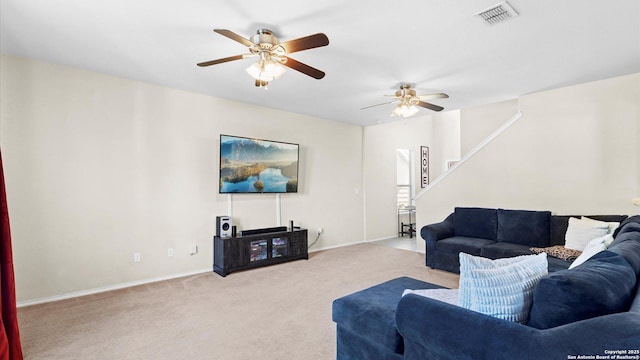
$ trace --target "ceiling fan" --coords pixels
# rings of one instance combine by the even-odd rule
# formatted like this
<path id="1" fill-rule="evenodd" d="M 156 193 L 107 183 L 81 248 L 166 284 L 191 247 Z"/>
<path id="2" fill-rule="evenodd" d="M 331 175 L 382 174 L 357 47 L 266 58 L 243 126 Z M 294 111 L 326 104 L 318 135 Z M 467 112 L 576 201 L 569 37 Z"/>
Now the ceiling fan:
<path id="1" fill-rule="evenodd" d="M 396 91 L 394 95 L 384 95 L 387 96 L 391 96 L 395 98 L 393 101 L 374 105 L 361 108 L 361 110 L 383 105 L 398 103 L 398 106 L 392 111 L 392 115 L 398 116 L 404 118 L 409 117 L 417 113 L 419 109 L 415 106 L 418 106 L 439 112 L 444 109 L 443 107 L 423 101 L 424 100 L 443 98 L 448 98 L 449 96 L 443 93 L 437 93 L 422 95 L 416 95 L 416 91 L 412 89 L 410 84 L 404 84 L 400 86 L 400 90 Z"/>
<path id="2" fill-rule="evenodd" d="M 289 54 L 301 51 L 324 46 L 329 45 L 329 40 L 325 34 L 319 33 L 281 43 L 271 30 L 265 29 L 259 29 L 256 34 L 251 39 L 247 39 L 229 30 L 223 29 L 214 29 L 215 32 L 242 44 L 249 48 L 249 53 L 198 63 L 198 66 L 203 67 L 246 58 L 254 57 L 258 57 L 258 61 L 250 66 L 247 71 L 255 80 L 255 85 L 259 87 L 266 86 L 269 81 L 279 78 L 286 70 L 283 66 L 293 69 L 316 79 L 322 79 L 326 73 L 286 56 Z"/>

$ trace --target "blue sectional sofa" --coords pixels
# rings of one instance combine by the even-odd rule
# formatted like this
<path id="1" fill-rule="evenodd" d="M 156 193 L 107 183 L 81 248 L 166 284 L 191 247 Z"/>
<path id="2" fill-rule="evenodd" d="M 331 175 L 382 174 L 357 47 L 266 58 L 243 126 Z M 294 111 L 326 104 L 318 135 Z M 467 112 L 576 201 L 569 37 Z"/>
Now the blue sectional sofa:
<path id="1" fill-rule="evenodd" d="M 537 247 L 541 248 L 564 244 L 569 218 L 575 215 L 553 215 L 548 211 L 508 210 L 500 209 L 459 207 L 442 222 L 424 226 L 421 230 L 421 235 L 426 243 L 426 266 L 451 272 L 459 273 L 459 253 L 464 252 L 468 254 L 493 259 L 531 254 L 530 247 Z M 557 258 L 549 257 L 549 272 L 560 270 L 568 268 L 571 262 Z M 628 216 L 624 215 L 585 215 L 592 219 L 609 222 L 621 222 Z"/>
<path id="2" fill-rule="evenodd" d="M 533 292 L 533 300 L 528 321 L 523 324 L 497 318 L 434 299 L 414 294 L 401 295 L 405 289 L 436 288 L 439 286 L 408 278 L 398 278 L 335 300 L 333 304 L 333 319 L 337 326 L 337 359 L 353 359 L 554 359 L 589 358 L 611 355 L 612 359 L 620 355 L 632 360 L 640 357 L 640 215 L 625 219 L 613 235 L 614 241 L 607 250 L 601 251 L 573 269 L 564 269 L 549 273 L 537 282 Z"/>

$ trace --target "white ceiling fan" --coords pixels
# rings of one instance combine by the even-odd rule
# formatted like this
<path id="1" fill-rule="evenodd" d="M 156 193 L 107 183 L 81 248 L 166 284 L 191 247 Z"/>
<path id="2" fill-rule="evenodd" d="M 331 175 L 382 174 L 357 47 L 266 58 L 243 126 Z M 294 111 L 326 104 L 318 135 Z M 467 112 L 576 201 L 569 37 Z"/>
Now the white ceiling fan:
<path id="1" fill-rule="evenodd" d="M 391 96 L 395 98 L 393 101 L 369 106 L 361 108 L 362 110 L 378 106 L 397 103 L 396 108 L 392 111 L 392 115 L 404 118 L 414 115 L 419 111 L 418 107 L 426 108 L 438 112 L 443 110 L 445 108 L 422 100 L 427 100 L 443 98 L 448 98 L 449 96 L 444 93 L 435 93 L 423 95 L 417 95 L 415 91 L 410 84 L 403 84 L 398 91 L 396 91 L 394 95 L 384 95 L 387 96 Z"/>
<path id="2" fill-rule="evenodd" d="M 229 30 L 223 29 L 214 29 L 215 32 L 242 44 L 249 48 L 249 53 L 198 63 L 197 66 L 204 67 L 231 61 L 252 57 L 259 57 L 258 61 L 250 66 L 247 71 L 255 80 L 255 85 L 261 87 L 266 86 L 269 81 L 279 78 L 286 70 L 283 66 L 293 69 L 316 79 L 322 79 L 326 73 L 293 59 L 288 56 L 288 54 L 319 47 L 326 46 L 329 44 L 329 40 L 325 34 L 319 33 L 281 43 L 271 30 L 265 29 L 259 29 L 256 34 L 249 40 Z"/>

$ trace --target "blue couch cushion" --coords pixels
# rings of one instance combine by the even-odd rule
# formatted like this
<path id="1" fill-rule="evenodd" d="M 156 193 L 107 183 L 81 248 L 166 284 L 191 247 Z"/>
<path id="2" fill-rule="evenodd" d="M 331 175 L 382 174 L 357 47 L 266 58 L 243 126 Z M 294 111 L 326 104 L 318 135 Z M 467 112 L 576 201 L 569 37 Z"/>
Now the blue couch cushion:
<path id="1" fill-rule="evenodd" d="M 581 217 L 579 216 L 572 216 L 556 215 L 551 216 L 551 227 L 550 242 L 549 246 L 564 245 L 565 243 L 565 238 L 568 227 L 568 221 L 570 217 Z"/>
<path id="2" fill-rule="evenodd" d="M 549 256 L 547 257 L 548 263 L 548 272 L 550 273 L 562 270 L 567 270 L 571 263 L 570 261 L 566 261 L 561 259 Z"/>
<path id="3" fill-rule="evenodd" d="M 638 232 L 626 232 L 619 234 L 615 241 L 608 249 L 610 251 L 621 255 L 633 268 L 637 277 L 640 273 L 640 231 Z"/>
<path id="4" fill-rule="evenodd" d="M 512 243 L 504 242 L 497 242 L 482 247 L 480 254 L 480 256 L 492 259 L 505 258 L 517 256 L 522 255 L 530 255 L 534 253 L 529 250 L 530 246 Z"/>
<path id="5" fill-rule="evenodd" d="M 551 211 L 539 211 L 511 210 L 497 209 L 498 228 L 497 233 L 497 241 L 526 245 L 533 247 L 546 247 L 550 245 Z"/>
<path id="6" fill-rule="evenodd" d="M 496 243 L 483 246 L 479 255 L 485 257 L 492 259 L 494 259 L 531 254 L 534 253 L 529 250 L 530 247 L 525 245 L 514 244 L 503 242 L 496 242 Z M 567 261 L 551 256 L 547 256 L 548 270 L 549 273 L 567 269 L 570 265 L 572 261 Z"/>
<path id="7" fill-rule="evenodd" d="M 618 234 L 629 231 L 640 231 L 640 215 L 635 215 L 630 217 L 629 217 L 622 221 L 620 225 L 614 232 L 613 237 L 616 238 Z"/>
<path id="8" fill-rule="evenodd" d="M 481 208 L 474 208 L 456 207 L 454 212 L 455 214 L 454 221 L 455 235 L 457 236 L 495 240 L 497 239 L 497 213 L 495 209 Z"/>
<path id="9" fill-rule="evenodd" d="M 635 293 L 636 277 L 634 271 L 626 260 L 618 254 L 605 250 L 595 255 L 588 261 L 570 270 L 563 270 L 552 273 L 540 280 L 534 290 L 533 303 L 530 314 L 528 325 L 540 329 L 546 329 L 598 316 L 627 311 Z"/>
<path id="10" fill-rule="evenodd" d="M 454 254 L 461 252 L 473 255 L 481 255 L 481 250 L 484 246 L 495 243 L 495 241 L 481 238 L 474 238 L 458 236 L 447 238 L 436 242 L 436 251 Z"/>
<path id="11" fill-rule="evenodd" d="M 427 289 L 441 288 L 443 287 L 407 277 L 400 277 L 337 299 L 333 303 L 333 320 L 342 330 L 356 334 L 362 334 L 370 343 L 379 345 L 393 353 L 403 354 L 404 350 L 403 341 L 395 326 L 395 311 L 405 289 Z"/>

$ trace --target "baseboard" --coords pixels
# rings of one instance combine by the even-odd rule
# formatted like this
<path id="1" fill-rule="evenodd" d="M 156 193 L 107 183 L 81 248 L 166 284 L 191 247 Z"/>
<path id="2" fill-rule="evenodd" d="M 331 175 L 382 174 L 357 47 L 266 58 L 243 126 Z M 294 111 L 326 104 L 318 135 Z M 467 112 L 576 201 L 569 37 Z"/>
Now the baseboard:
<path id="1" fill-rule="evenodd" d="M 344 247 L 349 246 L 378 241 L 392 239 L 394 239 L 398 237 L 396 234 L 395 236 L 391 236 L 374 239 L 348 243 L 331 246 L 318 248 L 316 249 L 309 249 L 308 252 L 310 253 L 314 252 L 327 250 Z"/>
<path id="2" fill-rule="evenodd" d="M 89 295 L 91 295 L 136 286 L 162 281 L 200 274 L 213 271 L 210 267 L 209 269 L 176 274 L 155 278 L 118 284 L 109 286 L 74 292 L 48 297 L 20 302 L 16 303 L 18 308 L 68 299 Z"/>
<path id="3" fill-rule="evenodd" d="M 364 243 L 364 241 L 357 241 L 359 242 L 354 242 L 343 244 L 331 246 L 324 247 L 313 249 L 314 250 L 310 249 L 307 251 L 310 253 L 327 250 L 344 247 L 349 246 L 356 245 Z"/>
<path id="4" fill-rule="evenodd" d="M 399 237 L 398 235 L 394 235 L 394 236 L 383 237 L 374 239 L 366 240 L 363 242 L 373 242 L 385 240 L 400 238 Z"/>

